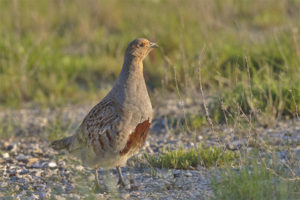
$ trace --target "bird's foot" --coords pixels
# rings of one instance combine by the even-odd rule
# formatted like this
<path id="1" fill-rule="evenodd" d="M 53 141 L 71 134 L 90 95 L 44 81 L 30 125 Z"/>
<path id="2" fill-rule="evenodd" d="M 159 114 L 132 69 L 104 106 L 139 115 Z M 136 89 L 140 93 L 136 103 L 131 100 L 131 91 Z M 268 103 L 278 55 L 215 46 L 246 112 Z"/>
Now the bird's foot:
<path id="1" fill-rule="evenodd" d="M 118 185 L 122 187 L 125 187 L 126 185 L 123 179 L 119 178 Z"/>
<path id="2" fill-rule="evenodd" d="M 122 187 L 125 187 L 126 185 L 123 179 L 122 172 L 121 173 L 121 168 L 118 166 L 116 167 L 119 177 L 118 185 Z"/>

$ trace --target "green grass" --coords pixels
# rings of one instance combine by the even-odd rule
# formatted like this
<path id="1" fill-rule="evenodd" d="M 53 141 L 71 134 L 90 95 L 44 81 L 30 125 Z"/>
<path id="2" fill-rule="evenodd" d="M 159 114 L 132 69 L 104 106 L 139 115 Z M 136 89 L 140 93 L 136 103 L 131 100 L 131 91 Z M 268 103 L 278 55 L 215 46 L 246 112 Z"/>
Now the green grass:
<path id="1" fill-rule="evenodd" d="M 284 179 L 285 173 L 280 173 L 281 178 L 275 175 L 264 165 L 256 158 L 254 158 L 252 163 L 244 163 L 238 170 L 228 169 L 218 174 L 218 176 L 212 173 L 212 188 L 217 199 L 249 199 L 253 200 L 268 199 L 283 199 L 281 200 L 290 199 L 299 199 L 300 195 L 300 184 L 299 180 L 288 180 Z"/>
<path id="2" fill-rule="evenodd" d="M 295 67 L 296 73 L 292 74 L 293 72 L 286 69 L 279 69 L 278 70 L 267 65 L 259 69 L 249 68 L 253 70 L 249 72 L 248 77 L 244 73 L 244 76 L 239 72 L 243 79 L 225 90 L 221 93 L 215 96 L 214 100 L 210 106 L 212 114 L 217 122 L 224 122 L 226 114 L 232 118 L 234 118 L 238 115 L 236 106 L 239 106 L 240 111 L 247 115 L 251 113 L 258 114 L 276 119 L 282 117 L 296 117 L 300 110 L 299 106 L 300 104 L 300 79 L 296 77 L 300 74 Z"/>
<path id="3" fill-rule="evenodd" d="M 238 158 L 238 154 L 235 152 L 224 150 L 219 147 L 214 147 L 204 148 L 200 145 L 199 147 L 186 150 L 182 149 L 169 151 L 165 151 L 164 153 L 156 155 L 145 155 L 145 157 L 151 167 L 164 168 L 171 169 L 169 168 L 182 169 L 194 169 L 198 166 L 210 167 L 215 166 L 221 166 L 230 164 L 235 162 L 234 161 Z"/>
<path id="4" fill-rule="evenodd" d="M 299 86 L 299 54 L 300 50 L 299 39 L 299 15 L 300 2 L 296 0 L 284 0 L 276 4 L 271 0 L 262 1 L 210 0 L 197 1 L 193 0 L 181 1 L 162 0 L 158 1 L 145 0 L 121 1 L 111 0 L 83 2 L 79 0 L 71 1 L 47 1 L 29 2 L 25 0 L 0 1 L 0 81 L 0 102 L 1 106 L 17 108 L 26 105 L 61 106 L 99 100 L 106 93 L 117 76 L 122 65 L 123 53 L 128 42 L 137 37 L 146 37 L 159 43 L 161 48 L 150 55 L 145 62 L 145 77 L 150 88 L 172 92 L 176 90 L 174 71 L 176 71 L 178 87 L 185 95 L 193 95 L 194 89 L 199 92 L 199 82 L 197 73 L 199 66 L 199 56 L 204 48 L 204 53 L 201 57 L 202 84 L 206 94 L 216 96 L 216 108 L 218 111 L 221 97 L 226 105 L 236 101 L 240 104 L 246 113 L 250 110 L 249 102 L 253 104 L 263 113 L 277 117 L 282 114 L 294 117 L 300 107 Z M 202 125 L 201 119 L 193 123 L 197 127 Z M 249 99 L 250 86 L 253 98 Z M 248 57 L 248 67 L 244 58 Z M 293 92 L 295 99 L 291 98 Z"/>

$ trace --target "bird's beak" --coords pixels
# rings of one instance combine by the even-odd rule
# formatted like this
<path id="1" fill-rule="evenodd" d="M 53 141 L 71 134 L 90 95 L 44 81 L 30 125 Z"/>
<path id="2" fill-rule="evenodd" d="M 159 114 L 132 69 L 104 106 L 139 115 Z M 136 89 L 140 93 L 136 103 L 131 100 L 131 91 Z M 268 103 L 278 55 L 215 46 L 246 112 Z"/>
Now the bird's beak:
<path id="1" fill-rule="evenodd" d="M 150 42 L 150 48 L 158 48 L 159 47 L 156 43 Z"/>

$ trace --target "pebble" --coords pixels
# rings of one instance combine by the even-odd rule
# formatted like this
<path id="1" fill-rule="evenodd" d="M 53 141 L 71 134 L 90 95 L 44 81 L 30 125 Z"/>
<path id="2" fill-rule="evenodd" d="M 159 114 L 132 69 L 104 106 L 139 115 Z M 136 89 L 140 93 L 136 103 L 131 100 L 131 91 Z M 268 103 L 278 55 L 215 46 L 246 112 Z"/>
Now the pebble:
<path id="1" fill-rule="evenodd" d="M 37 163 L 33 163 L 30 167 L 35 168 L 44 168 L 45 167 L 44 163 L 38 162 Z"/>
<path id="2" fill-rule="evenodd" d="M 2 156 L 4 156 L 2 157 L 6 159 L 10 157 L 9 153 L 5 152 L 5 154 L 4 152 Z"/>
<path id="3" fill-rule="evenodd" d="M 58 165 L 54 162 L 50 162 L 49 164 L 48 162 L 48 167 L 52 168 L 56 168 L 57 166 Z"/>
<path id="4" fill-rule="evenodd" d="M 77 169 L 75 170 L 82 171 L 84 170 L 84 167 L 81 165 L 77 165 L 75 168 Z"/>
<path id="5" fill-rule="evenodd" d="M 55 195 L 55 199 L 58 200 L 66 200 L 66 198 L 60 195 Z"/>
<path id="6" fill-rule="evenodd" d="M 174 170 L 173 174 L 174 178 L 180 177 L 182 172 L 179 170 Z"/>
<path id="7" fill-rule="evenodd" d="M 21 155 L 23 154 L 19 155 L 15 157 L 17 159 L 15 160 L 22 161 L 28 161 L 29 157 L 30 158 L 32 157 L 28 155 Z"/>
<path id="8" fill-rule="evenodd" d="M 244 145 L 244 142 L 239 140 L 235 140 L 237 141 L 234 141 L 228 144 L 226 144 L 226 148 L 233 151 L 238 150 Z"/>
<path id="9" fill-rule="evenodd" d="M 191 172 L 187 172 L 186 171 L 185 176 L 190 177 L 194 176 L 193 175 Z"/>
<path id="10" fill-rule="evenodd" d="M 121 199 L 129 199 L 130 195 L 129 193 L 125 193 L 121 194 Z"/>
<path id="11" fill-rule="evenodd" d="M 203 140 L 203 136 L 199 135 L 197 137 L 197 142 L 199 142 Z"/>

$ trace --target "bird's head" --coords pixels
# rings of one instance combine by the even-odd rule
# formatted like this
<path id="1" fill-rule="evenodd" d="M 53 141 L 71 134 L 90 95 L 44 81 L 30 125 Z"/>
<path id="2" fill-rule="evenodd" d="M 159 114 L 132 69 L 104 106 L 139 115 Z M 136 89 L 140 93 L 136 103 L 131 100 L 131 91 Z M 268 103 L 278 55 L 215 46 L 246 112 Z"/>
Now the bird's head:
<path id="1" fill-rule="evenodd" d="M 158 46 L 157 44 L 149 41 L 149 40 L 142 38 L 138 38 L 128 44 L 126 51 L 125 56 L 132 56 L 142 60 L 146 57 L 153 48 L 157 48 Z"/>

